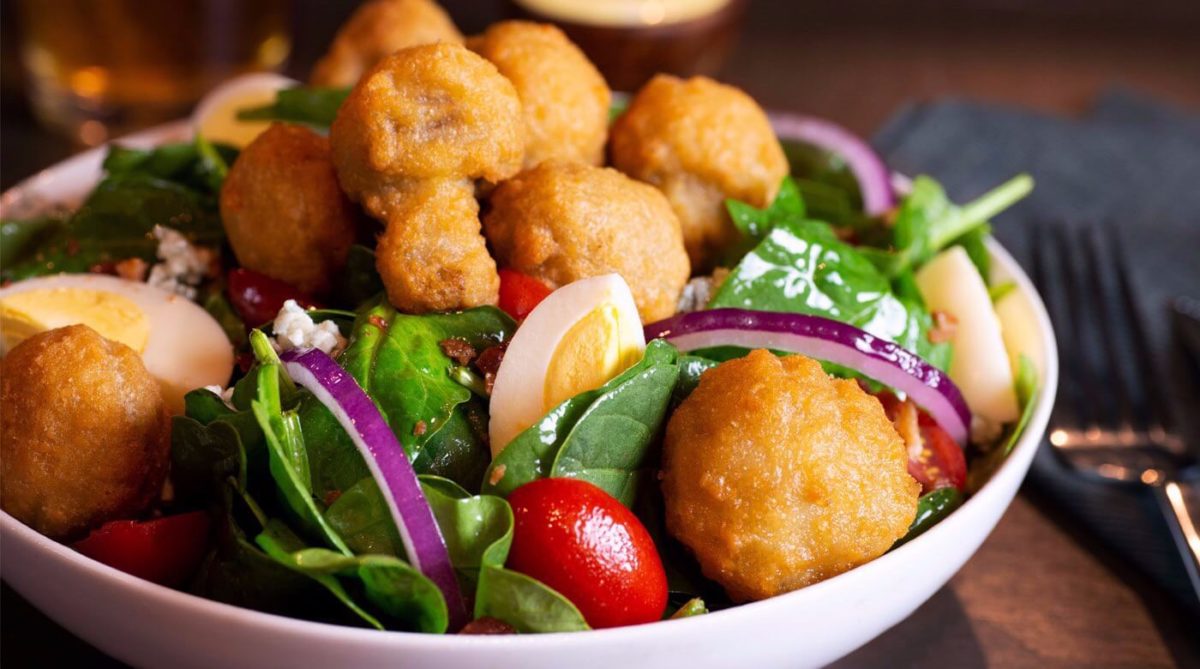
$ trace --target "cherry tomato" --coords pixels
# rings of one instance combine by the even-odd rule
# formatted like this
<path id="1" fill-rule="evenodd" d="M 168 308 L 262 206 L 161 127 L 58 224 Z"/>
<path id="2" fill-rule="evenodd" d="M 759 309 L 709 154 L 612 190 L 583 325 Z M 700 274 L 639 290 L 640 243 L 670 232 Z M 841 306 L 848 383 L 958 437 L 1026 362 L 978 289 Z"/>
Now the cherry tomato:
<path id="1" fill-rule="evenodd" d="M 539 280 L 511 269 L 500 269 L 499 307 L 515 319 L 519 321 L 524 319 L 544 298 L 550 294 L 551 289 Z"/>
<path id="2" fill-rule="evenodd" d="M 170 586 L 181 584 L 194 573 L 201 563 L 207 549 L 210 520 L 207 512 L 197 511 L 145 521 L 120 520 L 106 523 L 72 546 L 78 552 L 124 572 L 157 583 Z"/>
<path id="3" fill-rule="evenodd" d="M 237 268 L 230 271 L 227 276 L 227 290 L 231 303 L 248 327 L 258 327 L 273 320 L 287 299 L 295 299 L 302 307 L 309 308 L 318 306 L 311 296 L 286 283 L 245 268 Z"/>
<path id="4" fill-rule="evenodd" d="M 922 494 L 944 487 L 953 487 L 965 493 L 967 473 L 964 451 L 957 444 L 925 410 L 917 409 L 917 423 L 922 444 L 918 455 L 909 448 L 909 474 L 922 484 Z M 895 422 L 902 436 L 905 432 L 898 419 L 903 403 L 891 392 L 884 391 L 877 394 L 889 418 Z"/>
<path id="5" fill-rule="evenodd" d="M 537 579 L 559 592 L 576 605 L 591 627 L 603 628 L 652 622 L 660 619 L 667 603 L 668 589 L 664 568 L 650 535 L 634 514 L 617 500 L 593 484 L 576 479 L 548 478 L 533 481 L 518 488 L 508 496 L 515 515 L 514 535 L 507 566 Z"/>

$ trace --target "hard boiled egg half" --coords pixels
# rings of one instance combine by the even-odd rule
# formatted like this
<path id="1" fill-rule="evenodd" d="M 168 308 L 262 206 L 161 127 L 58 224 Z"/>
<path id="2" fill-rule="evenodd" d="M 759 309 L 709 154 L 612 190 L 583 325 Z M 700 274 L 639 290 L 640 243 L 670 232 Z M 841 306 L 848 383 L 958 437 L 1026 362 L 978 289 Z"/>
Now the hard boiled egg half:
<path id="1" fill-rule="evenodd" d="M 239 120 L 236 115 L 240 110 L 274 103 L 278 90 L 300 85 L 298 81 L 273 73 L 258 73 L 245 75 L 229 80 L 210 91 L 198 104 L 192 117 L 192 122 L 196 132 L 211 142 L 220 142 L 244 147 L 269 127 L 271 121 Z"/>
<path id="2" fill-rule="evenodd" d="M 220 325 L 202 308 L 185 298 L 144 283 L 98 274 L 65 274 L 25 280 L 0 289 L 0 329 L 3 354 L 26 338 L 39 332 L 75 324 L 86 324 L 106 338 L 123 343 L 140 353 L 147 369 L 160 383 L 168 410 L 173 414 L 183 413 L 183 397 L 190 390 L 208 385 L 224 386 L 229 380 L 234 364 L 232 347 Z"/>
<path id="3" fill-rule="evenodd" d="M 531 311 L 511 340 L 496 375 L 491 396 L 489 434 L 494 458 L 520 433 L 534 424 L 558 404 L 580 393 L 597 388 L 641 359 L 646 346 L 641 321 L 630 288 L 618 274 L 610 274 L 577 281 L 555 290 Z"/>

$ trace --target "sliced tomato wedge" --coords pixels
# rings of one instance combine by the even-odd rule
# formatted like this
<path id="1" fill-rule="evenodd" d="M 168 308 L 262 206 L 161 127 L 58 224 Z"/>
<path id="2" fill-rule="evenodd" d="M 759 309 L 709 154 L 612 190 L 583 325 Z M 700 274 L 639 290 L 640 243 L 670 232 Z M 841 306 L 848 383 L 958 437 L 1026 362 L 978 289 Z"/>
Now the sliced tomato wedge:
<path id="1" fill-rule="evenodd" d="M 121 520 L 106 523 L 72 546 L 77 551 L 91 558 L 127 573 L 163 585 L 173 586 L 182 584 L 198 569 L 207 549 L 210 524 L 208 513 L 198 511 L 144 521 Z"/>
<path id="2" fill-rule="evenodd" d="M 909 474 L 922 484 L 922 494 L 941 488 L 953 487 L 965 493 L 967 476 L 967 468 L 963 451 L 944 429 L 925 411 L 917 407 L 909 400 L 902 401 L 889 391 L 875 393 L 904 441 L 909 455 Z"/>
<path id="3" fill-rule="evenodd" d="M 499 270 L 500 283 L 499 294 L 499 307 L 515 319 L 521 321 L 551 292 L 550 288 L 538 279 L 508 268 Z"/>

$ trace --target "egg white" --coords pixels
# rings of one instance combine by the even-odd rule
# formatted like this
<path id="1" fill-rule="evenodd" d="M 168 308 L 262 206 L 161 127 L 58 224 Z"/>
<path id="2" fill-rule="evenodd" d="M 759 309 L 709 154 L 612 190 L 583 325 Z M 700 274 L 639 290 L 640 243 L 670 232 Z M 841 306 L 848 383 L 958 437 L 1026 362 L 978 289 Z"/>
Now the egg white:
<path id="1" fill-rule="evenodd" d="M 0 298 L 31 290 L 66 288 L 86 289 L 117 294 L 135 303 L 149 319 L 149 337 L 141 355 L 148 371 L 159 381 L 168 410 L 174 415 L 184 411 L 184 395 L 191 390 L 210 385 L 226 386 L 231 375 L 234 361 L 233 348 L 220 325 L 203 308 L 183 297 L 143 283 L 100 274 L 63 274 L 30 279 L 15 283 L 0 290 Z"/>
<path id="2" fill-rule="evenodd" d="M 512 338 L 496 375 L 490 400 L 489 438 L 494 457 L 513 439 L 545 414 L 545 378 L 562 338 L 578 322 L 598 307 L 607 304 L 615 305 L 618 315 L 618 334 L 621 350 L 641 350 L 645 348 L 644 334 L 634 299 L 626 282 L 616 273 L 577 281 L 555 290 L 533 309 Z"/>

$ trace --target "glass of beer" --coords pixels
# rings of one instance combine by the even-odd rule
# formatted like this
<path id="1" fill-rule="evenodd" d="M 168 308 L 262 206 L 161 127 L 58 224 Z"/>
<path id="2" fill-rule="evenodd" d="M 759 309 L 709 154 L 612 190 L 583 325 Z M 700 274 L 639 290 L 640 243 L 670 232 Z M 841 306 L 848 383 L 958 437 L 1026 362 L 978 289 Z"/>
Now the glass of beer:
<path id="1" fill-rule="evenodd" d="M 117 134 L 177 117 L 185 113 L 207 90 L 225 78 L 246 72 L 279 69 L 292 48 L 289 34 L 290 0 L 19 0 L 22 60 L 29 76 L 27 85 L 34 113 L 45 125 L 63 132 L 86 145 L 96 145 Z"/>

